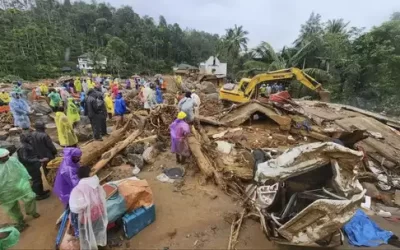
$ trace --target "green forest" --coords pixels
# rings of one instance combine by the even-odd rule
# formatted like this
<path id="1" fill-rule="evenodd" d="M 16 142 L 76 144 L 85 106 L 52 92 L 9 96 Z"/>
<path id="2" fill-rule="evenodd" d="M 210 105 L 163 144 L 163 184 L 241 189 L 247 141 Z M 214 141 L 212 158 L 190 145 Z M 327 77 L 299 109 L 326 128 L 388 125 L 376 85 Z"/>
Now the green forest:
<path id="1" fill-rule="evenodd" d="M 173 66 L 180 63 L 197 65 L 212 55 L 216 55 L 223 61 L 228 63 L 228 75 L 235 80 L 245 76 L 251 76 L 261 72 L 291 67 L 300 67 L 321 82 L 325 88 L 332 92 L 332 100 L 394 115 L 400 115 L 400 41 L 400 13 L 396 12 L 385 22 L 367 31 L 341 19 L 325 20 L 318 13 L 312 13 L 304 24 L 299 24 L 299 33 L 297 39 L 291 44 L 276 52 L 266 40 L 254 48 L 248 48 L 248 31 L 239 24 L 227 29 L 225 34 L 221 36 L 191 29 L 182 29 L 178 23 L 171 24 L 161 15 L 157 21 L 147 16 L 140 16 L 130 7 L 115 8 L 107 4 L 99 3 L 71 2 L 67 0 L 62 4 L 53 0 L 36 0 L 35 2 L 13 0 L 2 2 L 0 8 L 0 78 L 7 80 L 19 79 L 34 80 L 59 76 L 63 67 L 75 68 L 78 56 L 88 52 L 93 61 L 103 55 L 107 56 L 107 72 L 124 76 L 136 73 L 142 74 L 171 73 Z M 295 95 L 313 94 L 299 86 L 294 85 Z"/>

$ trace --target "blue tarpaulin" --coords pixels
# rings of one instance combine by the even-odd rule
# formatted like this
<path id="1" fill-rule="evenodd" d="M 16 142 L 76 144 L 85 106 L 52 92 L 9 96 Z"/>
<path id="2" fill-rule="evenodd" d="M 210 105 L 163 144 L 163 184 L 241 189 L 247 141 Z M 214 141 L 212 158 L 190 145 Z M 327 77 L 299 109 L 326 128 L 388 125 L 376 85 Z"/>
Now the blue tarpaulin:
<path id="1" fill-rule="evenodd" d="M 374 247 L 378 246 L 382 244 L 387 244 L 389 239 L 392 237 L 393 233 L 382 229 L 363 212 L 362 210 L 358 209 L 353 217 L 343 228 L 348 238 L 349 244 L 356 246 L 361 246 Z"/>

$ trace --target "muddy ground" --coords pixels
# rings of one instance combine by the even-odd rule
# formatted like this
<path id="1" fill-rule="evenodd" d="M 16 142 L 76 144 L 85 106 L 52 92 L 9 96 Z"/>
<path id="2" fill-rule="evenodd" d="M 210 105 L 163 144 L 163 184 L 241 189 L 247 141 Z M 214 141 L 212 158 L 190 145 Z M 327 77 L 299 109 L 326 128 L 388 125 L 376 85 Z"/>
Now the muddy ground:
<path id="1" fill-rule="evenodd" d="M 230 230 L 230 224 L 226 221 L 236 212 L 241 211 L 240 203 L 225 194 L 212 184 L 200 185 L 197 170 L 189 165 L 183 184 L 176 184 L 162 183 L 155 179 L 161 172 L 162 167 L 169 167 L 176 166 L 174 156 L 169 153 L 162 153 L 154 164 L 146 166 L 144 170 L 139 174 L 140 178 L 148 180 L 153 192 L 156 208 L 156 221 L 130 240 L 121 240 L 122 245 L 111 249 L 227 249 Z M 63 210 L 61 204 L 53 194 L 49 199 L 37 202 L 41 217 L 35 220 L 27 218 L 30 227 L 23 232 L 19 243 L 14 249 L 54 249 L 55 240 L 57 232 L 55 222 Z M 268 241 L 260 229 L 260 224 L 248 218 L 243 225 L 237 246 L 238 249 L 307 249 L 296 247 L 282 247 Z M 391 230 L 400 235 L 400 222 L 390 222 L 382 218 L 373 217 L 384 229 Z M 9 218 L 0 210 L 0 219 L 2 223 L 10 222 Z M 391 249 L 391 246 L 381 246 L 380 249 Z M 346 249 L 351 248 L 346 244 L 339 249 Z"/>

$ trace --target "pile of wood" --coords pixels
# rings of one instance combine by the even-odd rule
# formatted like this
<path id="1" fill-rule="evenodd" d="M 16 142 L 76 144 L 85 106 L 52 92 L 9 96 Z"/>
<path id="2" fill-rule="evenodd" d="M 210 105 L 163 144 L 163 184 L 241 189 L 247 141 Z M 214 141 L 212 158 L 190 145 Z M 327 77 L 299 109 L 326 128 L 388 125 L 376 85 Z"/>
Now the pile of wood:
<path id="1" fill-rule="evenodd" d="M 167 105 L 163 104 L 165 105 L 160 105 L 156 106 L 156 108 L 152 110 L 147 118 L 148 122 L 146 129 L 151 131 L 155 131 L 155 135 L 156 134 L 167 136 L 169 135 L 169 125 L 176 119 L 178 112 L 178 108 L 174 105 Z"/>
<path id="2" fill-rule="evenodd" d="M 0 124 L 3 128 L 6 125 L 12 125 L 13 123 L 13 117 L 11 113 L 12 112 L 2 112 L 4 113 L 0 113 Z"/>

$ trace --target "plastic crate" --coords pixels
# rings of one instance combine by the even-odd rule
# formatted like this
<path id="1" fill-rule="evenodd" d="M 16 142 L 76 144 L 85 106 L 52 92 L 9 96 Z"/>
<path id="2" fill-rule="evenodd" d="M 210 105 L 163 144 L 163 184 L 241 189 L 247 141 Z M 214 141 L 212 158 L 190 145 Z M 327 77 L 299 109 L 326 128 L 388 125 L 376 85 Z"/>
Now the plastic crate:
<path id="1" fill-rule="evenodd" d="M 130 213 L 125 214 L 122 219 L 124 231 L 125 233 L 125 237 L 129 239 L 136 235 L 142 230 L 155 221 L 155 206 L 153 205 L 149 207 L 142 207 L 135 210 Z"/>

